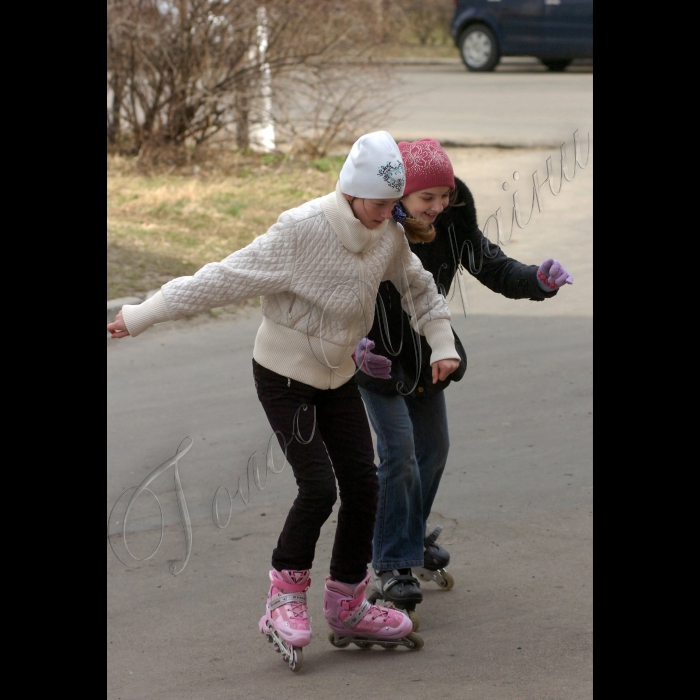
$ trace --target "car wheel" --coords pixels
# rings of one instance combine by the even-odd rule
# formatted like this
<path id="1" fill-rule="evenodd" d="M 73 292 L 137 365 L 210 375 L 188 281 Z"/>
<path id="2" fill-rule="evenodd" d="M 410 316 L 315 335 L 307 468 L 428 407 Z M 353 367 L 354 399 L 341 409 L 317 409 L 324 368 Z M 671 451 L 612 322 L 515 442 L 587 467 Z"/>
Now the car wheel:
<path id="1" fill-rule="evenodd" d="M 551 71 L 560 72 L 564 70 L 572 61 L 572 59 L 550 59 L 540 58 L 541 62 Z"/>
<path id="2" fill-rule="evenodd" d="M 462 59 L 468 70 L 479 72 L 492 71 L 500 59 L 495 35 L 485 24 L 472 24 L 460 35 L 459 44 Z"/>

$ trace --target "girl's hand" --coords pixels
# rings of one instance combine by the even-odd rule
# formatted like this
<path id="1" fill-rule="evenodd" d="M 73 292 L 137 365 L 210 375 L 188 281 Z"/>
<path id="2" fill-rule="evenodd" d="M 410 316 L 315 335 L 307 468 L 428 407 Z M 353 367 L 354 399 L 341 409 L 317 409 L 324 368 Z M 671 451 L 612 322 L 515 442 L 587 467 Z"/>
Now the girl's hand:
<path id="1" fill-rule="evenodd" d="M 434 363 L 431 365 L 432 369 L 432 380 L 434 385 L 439 380 L 443 381 L 460 366 L 460 361 L 456 359 L 445 359 Z"/>
<path id="2" fill-rule="evenodd" d="M 557 260 L 551 259 L 547 259 L 541 265 L 537 273 L 538 285 L 545 291 L 551 291 L 559 288 L 565 284 L 573 284 L 573 277 Z"/>
<path id="3" fill-rule="evenodd" d="M 107 329 L 110 333 L 112 338 L 121 338 L 130 335 L 127 329 L 123 319 L 122 311 L 120 310 L 117 315 L 114 322 L 107 324 Z"/>
<path id="4" fill-rule="evenodd" d="M 358 344 L 352 356 L 359 369 L 374 378 L 391 379 L 390 369 L 392 365 L 391 360 L 383 356 L 369 352 L 375 347 L 375 343 L 367 338 L 363 338 Z"/>

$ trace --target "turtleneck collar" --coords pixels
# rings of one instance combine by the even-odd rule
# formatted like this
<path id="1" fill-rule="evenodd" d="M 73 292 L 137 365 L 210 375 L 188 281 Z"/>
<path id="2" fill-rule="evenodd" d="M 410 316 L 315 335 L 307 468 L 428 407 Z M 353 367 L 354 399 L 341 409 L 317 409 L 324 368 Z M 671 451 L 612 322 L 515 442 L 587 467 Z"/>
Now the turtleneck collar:
<path id="1" fill-rule="evenodd" d="M 335 192 L 322 197 L 321 201 L 323 210 L 334 232 L 338 237 L 345 248 L 354 253 L 361 253 L 374 246 L 379 239 L 385 232 L 391 220 L 386 220 L 375 229 L 367 229 L 355 216 L 349 203 L 342 192 L 338 182 Z"/>

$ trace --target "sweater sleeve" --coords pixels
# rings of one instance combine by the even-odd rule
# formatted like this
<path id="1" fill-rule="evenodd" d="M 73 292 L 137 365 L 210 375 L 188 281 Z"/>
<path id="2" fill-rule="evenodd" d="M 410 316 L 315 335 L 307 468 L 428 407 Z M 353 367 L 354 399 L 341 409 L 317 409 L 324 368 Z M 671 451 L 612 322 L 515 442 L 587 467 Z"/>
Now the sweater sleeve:
<path id="1" fill-rule="evenodd" d="M 407 242 L 402 235 L 402 255 L 390 271 L 386 279 L 390 280 L 402 295 L 401 307 L 411 316 L 413 327 L 425 337 L 432 350 L 430 361 L 431 364 L 444 359 L 461 359 L 455 348 L 454 337 L 450 325 L 451 315 L 446 300 L 437 290 L 432 274 L 424 269 L 419 259 L 411 252 Z"/>
<path id="2" fill-rule="evenodd" d="M 126 326 L 132 336 L 138 335 L 152 325 L 167 320 L 173 320 L 259 295 L 289 291 L 293 278 L 296 249 L 296 238 L 294 226 L 281 217 L 276 224 L 246 247 L 232 254 L 220 262 L 207 264 L 193 275 L 177 278 L 165 284 L 158 294 L 140 305 L 124 306 L 122 310 Z"/>

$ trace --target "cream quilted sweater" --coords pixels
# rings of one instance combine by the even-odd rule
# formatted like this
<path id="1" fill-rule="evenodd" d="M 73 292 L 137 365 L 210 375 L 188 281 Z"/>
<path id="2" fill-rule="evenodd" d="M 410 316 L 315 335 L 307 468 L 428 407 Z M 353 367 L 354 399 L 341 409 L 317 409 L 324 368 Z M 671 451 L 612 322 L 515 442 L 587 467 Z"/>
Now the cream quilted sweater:
<path id="1" fill-rule="evenodd" d="M 164 285 L 158 293 L 140 305 L 124 305 L 122 314 L 129 333 L 135 337 L 153 324 L 182 317 L 259 295 L 262 301 L 263 322 L 256 336 L 253 355 L 259 364 L 279 374 L 321 389 L 337 388 L 349 380 L 356 370 L 351 355 L 360 339 L 366 336 L 373 323 L 376 294 L 380 283 L 388 279 L 400 290 L 405 290 L 402 303 L 418 332 L 424 335 L 432 350 L 431 362 L 450 358 L 459 359 L 450 325 L 450 314 L 445 300 L 437 291 L 433 279 L 410 250 L 401 227 L 391 220 L 370 231 L 354 217 L 350 205 L 337 187 L 335 192 L 283 213 L 268 232 L 218 263 L 207 264 L 192 276 L 177 278 Z"/>

